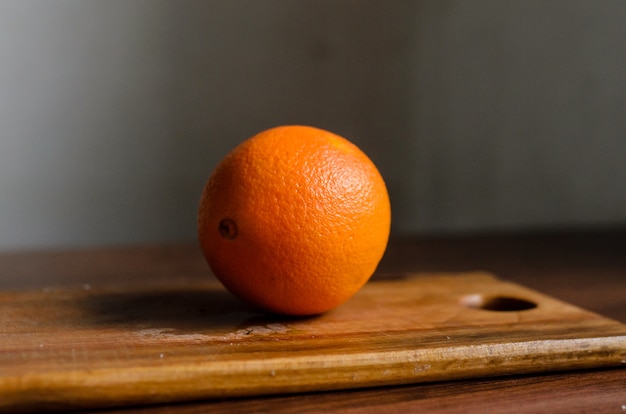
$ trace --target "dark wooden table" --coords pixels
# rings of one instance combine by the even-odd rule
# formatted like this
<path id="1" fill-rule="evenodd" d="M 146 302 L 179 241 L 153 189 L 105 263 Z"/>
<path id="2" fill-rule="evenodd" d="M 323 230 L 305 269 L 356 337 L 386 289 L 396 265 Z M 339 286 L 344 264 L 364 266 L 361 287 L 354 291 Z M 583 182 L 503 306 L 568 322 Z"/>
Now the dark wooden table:
<path id="1" fill-rule="evenodd" d="M 375 277 L 382 277 L 404 272 L 455 272 L 486 269 L 504 279 L 511 280 L 587 309 L 626 323 L 626 229 L 613 230 L 497 235 L 476 235 L 427 238 L 397 238 L 392 241 Z M 612 369 L 568 372 L 357 390 L 212 401 L 153 407 L 131 407 L 108 412 L 191 413 L 210 412 L 373 412 L 419 412 L 576 413 L 626 413 L 626 367 Z M 174 278 L 181 281 L 212 277 L 196 244 L 152 246 L 131 246 L 95 249 L 0 252 L 0 289 L 4 291 L 51 287 L 122 285 L 128 283 L 156 283 Z"/>

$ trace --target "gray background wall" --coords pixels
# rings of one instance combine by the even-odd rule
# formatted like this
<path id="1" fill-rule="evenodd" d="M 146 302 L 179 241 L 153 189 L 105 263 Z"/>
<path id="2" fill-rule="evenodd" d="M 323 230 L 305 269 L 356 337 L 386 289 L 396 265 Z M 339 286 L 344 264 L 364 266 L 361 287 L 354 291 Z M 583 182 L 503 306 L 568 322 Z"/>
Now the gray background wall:
<path id="1" fill-rule="evenodd" d="M 200 190 L 215 164 L 237 143 L 264 128 L 288 123 L 312 124 L 342 134 L 362 147 L 378 165 L 389 186 L 394 212 L 394 233 L 428 233 L 626 225 L 626 2 L 620 0 L 488 1 L 431 0 L 359 1 L 158 1 L 0 0 L 0 248 L 79 246 L 189 240 L 195 238 L 195 216 Z"/>

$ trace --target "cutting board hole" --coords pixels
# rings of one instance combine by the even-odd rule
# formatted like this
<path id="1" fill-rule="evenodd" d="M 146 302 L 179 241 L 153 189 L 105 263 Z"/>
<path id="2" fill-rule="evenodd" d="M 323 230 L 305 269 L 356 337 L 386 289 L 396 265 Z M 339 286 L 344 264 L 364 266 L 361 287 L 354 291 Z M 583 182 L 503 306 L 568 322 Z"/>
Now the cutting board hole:
<path id="1" fill-rule="evenodd" d="M 507 312 L 514 311 L 521 311 L 533 309 L 537 307 L 536 303 L 529 300 L 508 296 L 495 296 L 487 297 L 477 294 L 464 297 L 461 302 L 464 306 L 475 309 L 479 309 L 491 311 Z"/>

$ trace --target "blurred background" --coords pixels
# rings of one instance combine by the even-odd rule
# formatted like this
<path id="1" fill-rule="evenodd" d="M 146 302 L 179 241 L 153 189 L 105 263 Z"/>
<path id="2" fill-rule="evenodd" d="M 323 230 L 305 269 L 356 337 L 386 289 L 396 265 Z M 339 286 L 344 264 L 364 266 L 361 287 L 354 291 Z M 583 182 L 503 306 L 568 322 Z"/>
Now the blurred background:
<path id="1" fill-rule="evenodd" d="M 331 130 L 350 139 L 370 155 L 387 181 L 393 206 L 393 232 L 397 235 L 613 227 L 626 225 L 626 2 L 620 0 L 478 1 L 442 0 L 319 1 L 253 0 L 173 1 L 0 0 L 0 249 L 90 246 L 196 240 L 196 209 L 204 182 L 221 158 L 238 143 L 261 130 L 281 124 L 308 124 Z"/>

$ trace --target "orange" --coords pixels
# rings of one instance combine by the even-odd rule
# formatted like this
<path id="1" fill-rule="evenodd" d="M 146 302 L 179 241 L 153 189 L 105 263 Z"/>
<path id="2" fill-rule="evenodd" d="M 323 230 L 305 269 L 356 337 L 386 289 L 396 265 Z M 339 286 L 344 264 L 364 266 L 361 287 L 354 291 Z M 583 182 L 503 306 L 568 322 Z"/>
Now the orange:
<path id="1" fill-rule="evenodd" d="M 376 166 L 359 148 L 344 138 L 324 130 L 306 126 L 281 126 L 264 131 L 243 142 L 221 161 L 211 175 L 202 193 L 198 217 L 199 241 L 210 268 L 227 289 L 242 300 L 270 312 L 289 315 L 311 315 L 325 312 L 345 302 L 363 287 L 374 272 L 385 251 L 390 233 L 391 211 L 387 188 Z"/>

